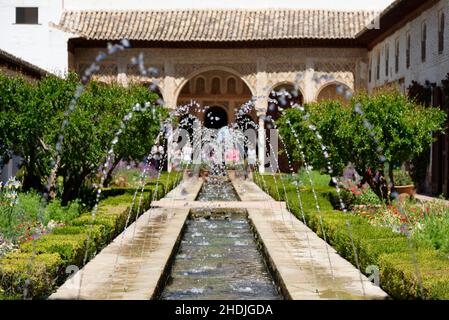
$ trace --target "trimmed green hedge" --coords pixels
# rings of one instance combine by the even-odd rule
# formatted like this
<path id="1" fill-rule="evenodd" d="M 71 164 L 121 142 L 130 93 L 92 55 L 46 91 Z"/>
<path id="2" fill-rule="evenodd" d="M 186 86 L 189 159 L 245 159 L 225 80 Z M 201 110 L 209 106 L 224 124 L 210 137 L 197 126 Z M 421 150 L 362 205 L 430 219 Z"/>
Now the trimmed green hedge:
<path id="1" fill-rule="evenodd" d="M 124 230 L 131 203 L 135 189 L 120 188 L 117 190 L 109 189 L 109 194 L 115 194 L 100 201 L 99 208 L 93 225 L 91 213 L 86 213 L 73 220 L 65 227 L 57 228 L 51 233 L 36 240 L 23 243 L 18 250 L 5 255 L 0 261 L 0 299 L 18 299 L 22 298 L 25 286 L 25 281 L 29 279 L 28 292 L 27 298 L 44 298 L 53 292 L 55 288 L 63 282 L 66 276 L 65 268 L 70 265 L 75 265 L 81 267 L 85 256 L 88 237 L 92 229 L 88 257 L 91 258 Z M 169 175 L 165 172 L 161 177 L 161 182 L 158 186 L 151 184 L 145 187 L 141 213 L 149 208 L 153 197 L 158 200 L 179 183 L 182 173 L 173 173 Z M 131 214 L 131 223 L 136 217 L 137 197 L 136 204 Z"/>
<path id="2" fill-rule="evenodd" d="M 28 292 L 26 298 L 35 297 L 44 297 L 48 292 L 49 288 L 53 288 L 61 274 L 60 272 L 63 262 L 58 253 L 50 253 L 34 255 L 33 253 L 25 252 L 14 252 L 7 255 L 0 260 L 0 276 L 2 288 L 2 293 L 6 299 L 22 298 L 26 287 Z M 27 280 L 29 281 L 27 286 Z"/>
<path id="3" fill-rule="evenodd" d="M 428 247 L 412 243 L 404 236 L 394 232 L 390 228 L 372 226 L 366 219 L 352 214 L 334 210 L 329 198 L 329 193 L 336 190 L 323 186 L 316 186 L 316 192 L 321 211 L 321 216 L 317 213 L 315 201 L 312 191 L 309 187 L 300 187 L 300 194 L 304 210 L 304 216 L 309 227 L 323 239 L 323 229 L 328 243 L 336 249 L 338 253 L 356 266 L 356 262 L 353 241 L 355 247 L 360 268 L 363 273 L 369 265 L 378 266 L 380 273 L 380 286 L 392 297 L 398 299 L 449 299 L 449 258 L 429 245 Z M 302 214 L 299 206 L 296 186 L 285 183 L 286 193 L 278 177 L 276 180 L 271 175 L 264 175 L 262 180 L 260 175 L 256 175 L 255 182 L 275 199 L 287 202 L 291 211 L 302 221 Z M 422 291 L 419 285 L 421 277 Z"/>

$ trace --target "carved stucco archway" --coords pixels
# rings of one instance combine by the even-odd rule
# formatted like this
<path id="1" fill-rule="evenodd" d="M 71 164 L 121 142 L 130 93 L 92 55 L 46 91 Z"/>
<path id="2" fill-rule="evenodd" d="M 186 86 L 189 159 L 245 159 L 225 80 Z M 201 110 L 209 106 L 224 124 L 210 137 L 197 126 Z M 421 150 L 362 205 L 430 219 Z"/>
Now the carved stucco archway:
<path id="1" fill-rule="evenodd" d="M 304 95 L 301 89 L 296 86 L 292 81 L 282 81 L 273 86 L 268 94 L 269 100 L 266 115 L 275 121 L 281 117 L 283 112 L 280 108 L 284 110 L 292 107 L 296 104 L 302 105 L 304 101 Z M 282 172 L 290 172 L 290 168 L 297 170 L 298 166 L 289 159 L 286 153 L 283 149 L 282 140 L 275 137 L 280 133 L 276 130 L 270 130 L 275 128 L 274 124 L 270 121 L 266 121 L 264 126 L 266 143 L 265 151 L 270 161 L 268 165 L 265 165 L 266 170 L 274 172 L 278 170 Z M 282 91 L 283 91 L 290 96 L 283 95 Z M 277 160 L 273 158 L 277 156 Z"/>
<path id="2" fill-rule="evenodd" d="M 176 106 L 187 105 L 194 102 L 197 107 L 192 108 L 190 112 L 196 116 L 202 121 L 204 121 L 204 108 L 216 105 L 223 107 L 227 112 L 229 123 L 235 122 L 235 109 L 239 108 L 244 104 L 251 100 L 253 96 L 253 92 L 251 88 L 243 78 L 235 71 L 229 72 L 229 68 L 217 68 L 211 67 L 202 69 L 196 71 L 189 76 L 187 80 L 182 81 L 180 86 L 176 88 Z M 234 91 L 229 93 L 228 83 L 233 77 L 236 87 Z M 201 90 L 198 90 L 198 84 L 201 80 Z"/>
<path id="3" fill-rule="evenodd" d="M 203 73 L 210 71 L 223 71 L 231 74 L 243 81 L 249 89 L 253 97 L 256 95 L 256 91 L 254 87 L 248 79 L 248 76 L 243 76 L 237 71 L 232 68 L 218 65 L 212 65 L 207 67 L 202 67 L 192 72 L 186 77 L 181 77 L 178 75 L 176 75 L 177 83 L 175 93 L 174 92 L 175 97 L 175 101 L 178 101 L 180 93 L 183 87 L 191 80 L 195 77 Z"/>
<path id="4" fill-rule="evenodd" d="M 346 83 L 342 82 L 344 81 L 332 80 L 334 81 L 329 81 L 320 86 L 317 91 L 314 101 L 319 102 L 325 97 L 320 97 L 325 91 L 331 88 L 335 88 L 335 94 L 334 96 L 329 99 L 331 100 L 338 100 L 343 102 L 347 101 L 345 94 L 348 90 L 352 95 L 354 91 L 352 87 Z M 337 88 L 342 85 L 343 91 L 344 92 L 339 93 L 337 92 Z"/>
<path id="5" fill-rule="evenodd" d="M 305 97 L 303 85 L 300 83 L 296 84 L 292 81 L 284 80 L 286 81 L 281 81 L 276 83 L 270 87 L 269 91 L 267 92 L 267 96 L 271 96 L 269 95 L 277 88 L 284 87 L 282 86 L 288 87 L 292 87 L 297 89 L 299 94 L 300 94 L 302 101 L 304 102 Z"/>

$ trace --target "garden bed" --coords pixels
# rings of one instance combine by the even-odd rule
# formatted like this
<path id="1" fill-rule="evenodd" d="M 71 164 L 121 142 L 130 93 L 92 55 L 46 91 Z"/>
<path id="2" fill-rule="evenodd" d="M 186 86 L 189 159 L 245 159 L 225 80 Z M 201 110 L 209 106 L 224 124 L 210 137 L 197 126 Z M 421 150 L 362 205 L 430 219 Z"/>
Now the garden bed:
<path id="1" fill-rule="evenodd" d="M 23 242 L 18 249 L 8 253 L 0 259 L 0 299 L 22 299 L 26 288 L 26 298 L 45 298 L 67 279 L 66 269 L 69 265 L 81 268 L 86 252 L 87 242 L 90 235 L 88 258 L 92 258 L 118 235 L 124 230 L 135 188 L 109 188 L 104 190 L 103 198 L 100 202 L 98 211 L 95 220 L 92 226 L 92 216 L 90 212 L 84 213 L 70 221 L 65 226 L 56 228 L 51 233 L 41 236 L 36 240 Z M 163 173 L 158 184 L 151 182 L 145 186 L 141 214 L 149 208 L 152 200 L 161 198 L 179 183 L 181 174 L 171 174 Z M 136 218 L 136 206 L 133 207 L 130 222 Z"/>
<path id="2" fill-rule="evenodd" d="M 346 213 L 334 209 L 329 198 L 329 194 L 335 194 L 335 189 L 324 183 L 330 180 L 326 179 L 318 179 L 315 188 L 321 211 L 321 215 L 317 212 L 312 189 L 308 184 L 299 186 L 301 199 L 304 210 L 304 216 L 308 226 L 321 237 L 326 239 L 342 256 L 359 268 L 363 273 L 370 275 L 367 266 L 374 266 L 379 269 L 380 285 L 391 297 L 398 299 L 449 299 L 449 259 L 448 254 L 441 250 L 431 241 L 423 241 L 413 238 L 409 241 L 406 236 L 387 227 L 376 226 L 372 224 L 364 217 L 351 213 Z M 298 200 L 297 187 L 294 182 L 284 178 L 285 188 L 285 193 L 279 176 L 263 175 L 263 181 L 260 175 L 256 175 L 255 182 L 275 199 L 281 201 L 286 201 L 292 213 L 301 220 L 303 219 Z"/>

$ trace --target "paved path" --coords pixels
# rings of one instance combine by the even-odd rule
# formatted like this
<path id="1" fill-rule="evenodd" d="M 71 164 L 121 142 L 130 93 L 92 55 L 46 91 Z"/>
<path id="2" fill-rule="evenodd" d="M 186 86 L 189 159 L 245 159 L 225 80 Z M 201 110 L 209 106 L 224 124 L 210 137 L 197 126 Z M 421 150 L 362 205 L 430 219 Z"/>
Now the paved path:
<path id="1" fill-rule="evenodd" d="M 447 200 L 441 199 L 434 197 L 419 194 L 415 194 L 414 197 L 418 200 L 425 203 L 426 202 L 440 201 L 444 203 L 449 206 L 449 201 Z"/>
<path id="2" fill-rule="evenodd" d="M 288 298 L 296 300 L 315 299 L 384 299 L 388 297 L 386 293 L 372 283 L 350 263 L 344 259 L 330 246 L 305 225 L 297 219 L 287 210 L 278 206 L 270 206 L 274 200 L 260 189 L 257 185 L 252 182 L 234 179 L 233 185 L 244 204 L 248 201 L 257 201 L 267 204 L 265 209 L 247 209 L 249 218 L 257 230 L 259 236 L 264 244 L 266 252 L 270 258 L 272 266 L 276 269 L 279 282 L 288 293 Z"/>
<path id="3" fill-rule="evenodd" d="M 157 288 L 159 281 L 180 234 L 189 212 L 189 207 L 172 209 L 156 208 L 149 210 L 141 216 L 110 244 L 104 249 L 72 278 L 65 282 L 49 299 L 124 299 L 147 300 L 151 299 Z M 168 201 L 191 201 L 195 199 L 202 185 L 202 179 L 191 179 L 183 182 L 164 198 Z"/>
<path id="4" fill-rule="evenodd" d="M 264 201 L 210 201 L 206 202 L 196 201 L 189 201 L 177 200 L 164 199 L 152 202 L 152 207 L 169 208 L 180 208 L 201 209 L 205 208 L 210 209 L 264 209 L 268 207 L 271 208 L 286 209 L 286 205 L 285 202 L 279 202 L 272 199 Z"/>

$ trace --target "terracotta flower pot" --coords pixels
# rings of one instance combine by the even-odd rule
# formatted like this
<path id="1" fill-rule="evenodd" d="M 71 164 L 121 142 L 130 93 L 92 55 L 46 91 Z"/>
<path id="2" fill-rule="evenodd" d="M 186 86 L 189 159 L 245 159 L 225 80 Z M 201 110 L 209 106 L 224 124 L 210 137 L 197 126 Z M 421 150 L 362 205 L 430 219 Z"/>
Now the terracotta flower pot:
<path id="1" fill-rule="evenodd" d="M 400 195 L 403 194 L 407 194 L 411 196 L 415 195 L 416 191 L 416 190 L 414 185 L 406 185 L 404 186 L 394 186 L 395 191 Z"/>
<path id="2" fill-rule="evenodd" d="M 207 178 L 209 174 L 209 172 L 210 171 L 206 170 L 201 169 L 200 172 L 200 176 L 203 178 Z"/>

